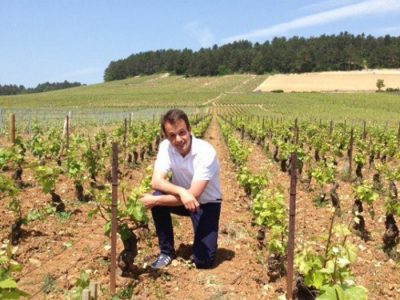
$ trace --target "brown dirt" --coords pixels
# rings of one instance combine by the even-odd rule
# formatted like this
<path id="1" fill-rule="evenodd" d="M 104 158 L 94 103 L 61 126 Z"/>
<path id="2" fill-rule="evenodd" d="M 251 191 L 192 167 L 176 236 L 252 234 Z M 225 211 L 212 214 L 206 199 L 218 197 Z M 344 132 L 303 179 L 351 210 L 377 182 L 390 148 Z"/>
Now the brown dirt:
<path id="1" fill-rule="evenodd" d="M 400 263 L 389 258 L 382 250 L 382 237 L 385 230 L 384 222 L 383 197 L 381 196 L 374 205 L 376 217 L 372 220 L 368 213 L 364 214 L 366 221 L 366 226 L 371 235 L 371 239 L 367 243 L 353 233 L 348 240 L 356 246 L 358 251 L 357 260 L 351 265 L 355 283 L 368 288 L 368 299 L 400 299 Z M 295 237 L 296 249 L 305 241 L 314 241 L 314 248 L 323 250 L 324 245 L 315 239 L 327 233 L 332 212 L 330 204 L 325 207 L 317 207 L 313 202 L 313 198 L 317 196 L 318 186 L 312 185 L 313 191 L 308 193 L 300 182 L 297 188 L 296 233 Z M 290 178 L 287 173 L 281 172 L 278 164 L 274 163 L 270 153 L 266 154 L 261 147 L 245 139 L 245 144 L 252 149 L 248 164 L 250 170 L 255 173 L 266 172 L 269 176 L 269 187 L 282 189 L 285 194 L 285 199 L 289 199 Z M 338 192 L 342 208 L 343 216 L 335 219 L 335 223 L 350 224 L 352 219 L 351 211 L 354 199 L 350 183 L 341 181 Z M 367 170 L 363 169 L 364 177 L 372 183 L 373 170 Z M 338 166 L 339 170 L 347 166 L 347 162 L 341 161 Z M 283 284 L 279 283 L 271 285 L 276 289 L 276 285 Z M 286 280 L 282 287 L 286 287 Z"/>
<path id="2" fill-rule="evenodd" d="M 236 171 L 229 159 L 228 152 L 215 120 L 213 120 L 210 127 L 206 133 L 205 137 L 216 149 L 221 166 L 221 180 L 223 196 L 223 203 L 220 224 L 219 247 L 216 259 L 216 266 L 209 270 L 197 270 L 190 265 L 188 260 L 190 256 L 193 235 L 189 218 L 178 217 L 174 218 L 176 243 L 177 247 L 178 259 L 167 270 L 157 274 L 157 279 L 153 279 L 155 274 L 144 273 L 139 276 L 139 282 L 135 289 L 136 297 L 143 299 L 155 299 L 159 298 L 178 299 L 263 299 L 264 295 L 263 288 L 267 282 L 266 270 L 257 262 L 259 258 L 255 253 L 256 243 L 255 237 L 256 229 L 251 226 L 251 215 L 248 209 L 248 200 L 236 180 Z M 157 247 L 153 247 L 153 256 L 158 252 Z"/>
<path id="3" fill-rule="evenodd" d="M 175 241 L 178 257 L 169 268 L 158 272 L 151 271 L 147 265 L 158 255 L 157 241 L 153 226 L 150 226 L 151 235 L 143 236 L 139 244 L 139 251 L 132 274 L 127 277 L 117 276 L 117 290 L 127 292 L 131 285 L 134 299 L 275 299 L 286 291 L 286 278 L 282 278 L 273 284 L 268 282 L 266 262 L 267 253 L 258 250 L 256 238 L 257 228 L 251 226 L 250 201 L 236 181 L 236 169 L 229 159 L 229 155 L 215 118 L 204 137 L 216 148 L 221 166 L 221 178 L 223 201 L 220 225 L 219 246 L 215 268 L 208 270 L 196 270 L 189 262 L 193 236 L 190 218 L 174 217 Z M 18 247 L 16 258 L 24 267 L 23 271 L 18 275 L 20 288 L 31 293 L 33 299 L 62 299 L 67 297 L 69 291 L 74 285 L 81 271 L 86 270 L 90 273 L 90 279 L 101 284 L 100 299 L 109 299 L 109 250 L 104 247 L 110 242 L 103 234 L 104 221 L 99 215 L 90 221 L 86 215 L 94 206 L 90 203 L 82 204 L 74 200 L 72 185 L 65 177 L 58 186 L 57 190 L 65 202 L 71 216 L 63 220 L 52 215 L 43 221 L 35 221 L 26 226 L 21 243 Z M 369 299 L 400 299 L 400 284 L 399 265 L 387 258 L 381 249 L 381 241 L 384 230 L 382 203 L 382 198 L 376 208 L 376 220 L 366 219 L 367 228 L 371 231 L 371 241 L 365 242 L 353 234 L 351 241 L 359 247 L 358 257 L 352 269 L 356 283 L 365 286 L 369 291 Z M 299 184 L 296 223 L 296 245 L 326 232 L 331 214 L 328 207 L 316 208 L 312 201 L 313 193 L 305 192 Z M 281 171 L 258 146 L 245 140 L 244 143 L 253 149 L 248 164 L 252 172 L 266 171 L 269 175 L 270 187 L 282 189 L 288 199 L 289 176 Z M 27 171 L 23 179 L 31 185 L 22 194 L 24 212 L 33 207 L 42 207 L 49 202 L 49 196 L 44 195 Z M 349 184 L 341 183 L 339 194 L 341 198 L 344 212 L 343 222 L 347 224 L 351 217 L 352 194 Z M 143 167 L 132 171 L 129 178 L 125 180 L 131 189 L 143 178 L 143 170 L 152 160 L 143 162 Z M 5 237 L 12 218 L 2 203 L 0 207 L 2 218 L 0 230 L 1 238 Z M 54 279 L 54 283 L 45 285 L 45 277 Z M 122 243 L 118 241 L 118 251 L 122 250 Z"/>

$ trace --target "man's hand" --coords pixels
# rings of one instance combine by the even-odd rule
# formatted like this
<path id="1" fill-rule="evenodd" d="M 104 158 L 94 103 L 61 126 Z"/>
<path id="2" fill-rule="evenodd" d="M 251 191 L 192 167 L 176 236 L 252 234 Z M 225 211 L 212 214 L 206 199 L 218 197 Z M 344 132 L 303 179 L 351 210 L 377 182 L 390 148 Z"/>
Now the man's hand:
<path id="1" fill-rule="evenodd" d="M 140 200 L 147 209 L 150 209 L 155 206 L 157 202 L 156 199 L 158 197 L 151 194 L 143 194 L 143 195 L 140 199 Z"/>
<path id="2" fill-rule="evenodd" d="M 182 203 L 185 207 L 185 208 L 191 212 L 197 212 L 199 208 L 200 205 L 196 198 L 187 190 L 183 188 L 179 191 L 179 196 Z"/>

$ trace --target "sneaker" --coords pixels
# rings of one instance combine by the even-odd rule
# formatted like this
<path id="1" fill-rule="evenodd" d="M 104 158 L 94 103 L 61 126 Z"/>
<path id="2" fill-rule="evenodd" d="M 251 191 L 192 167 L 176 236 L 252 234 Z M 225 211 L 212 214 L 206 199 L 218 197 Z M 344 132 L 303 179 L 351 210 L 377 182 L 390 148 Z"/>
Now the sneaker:
<path id="1" fill-rule="evenodd" d="M 201 260 L 197 259 L 193 254 L 191 257 L 191 262 L 197 267 L 195 268 L 202 269 L 208 269 L 213 267 L 214 259 L 205 260 Z"/>
<path id="2" fill-rule="evenodd" d="M 161 253 L 154 262 L 152 262 L 150 266 L 154 269 L 160 269 L 164 268 L 170 264 L 172 262 L 173 258 L 165 254 Z"/>

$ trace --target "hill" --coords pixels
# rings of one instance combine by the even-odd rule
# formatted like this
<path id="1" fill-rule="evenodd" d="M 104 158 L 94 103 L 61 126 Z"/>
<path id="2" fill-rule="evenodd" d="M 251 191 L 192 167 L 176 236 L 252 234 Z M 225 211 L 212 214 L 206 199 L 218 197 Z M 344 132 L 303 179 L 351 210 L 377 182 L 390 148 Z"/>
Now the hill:
<path id="1" fill-rule="evenodd" d="M 350 120 L 356 122 L 363 120 L 374 122 L 390 122 L 397 126 L 400 113 L 400 98 L 398 94 L 386 93 L 320 93 L 316 92 L 300 93 L 265 93 L 253 91 L 268 77 L 264 75 L 232 75 L 208 77 L 199 77 L 169 76 L 165 74 L 136 77 L 122 80 L 56 91 L 27 95 L 5 96 L 0 97 L 0 122 L 6 122 L 7 114 L 12 111 L 18 114 L 18 119 L 45 121 L 51 118 L 60 120 L 70 111 L 86 120 L 90 118 L 94 122 L 104 119 L 110 119 L 121 120 L 127 113 L 139 110 L 148 117 L 160 114 L 167 108 L 174 106 L 182 107 L 188 110 L 194 107 L 216 106 L 223 110 L 234 109 L 238 110 L 245 109 L 254 115 L 265 116 L 333 120 Z"/>
<path id="2" fill-rule="evenodd" d="M 7 108 L 77 108 L 82 109 L 105 108 L 119 108 L 124 107 L 129 108 L 141 106 L 186 106 L 201 105 L 225 92 L 251 93 L 267 76 L 243 75 L 235 75 L 204 77 L 196 77 L 186 78 L 183 76 L 166 76 L 166 74 L 156 74 L 149 76 L 138 76 L 128 79 L 86 86 L 31 95 L 26 95 L 6 96 L 0 97 L 0 107 Z"/>

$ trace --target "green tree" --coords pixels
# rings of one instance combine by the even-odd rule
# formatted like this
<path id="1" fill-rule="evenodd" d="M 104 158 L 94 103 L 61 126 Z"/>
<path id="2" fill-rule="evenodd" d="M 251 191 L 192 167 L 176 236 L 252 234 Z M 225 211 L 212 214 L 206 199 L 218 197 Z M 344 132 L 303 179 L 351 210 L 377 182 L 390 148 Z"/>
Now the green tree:
<path id="1" fill-rule="evenodd" d="M 384 81 L 383 79 L 378 79 L 376 83 L 376 85 L 378 89 L 378 91 L 382 91 L 380 90 L 385 86 Z"/>

